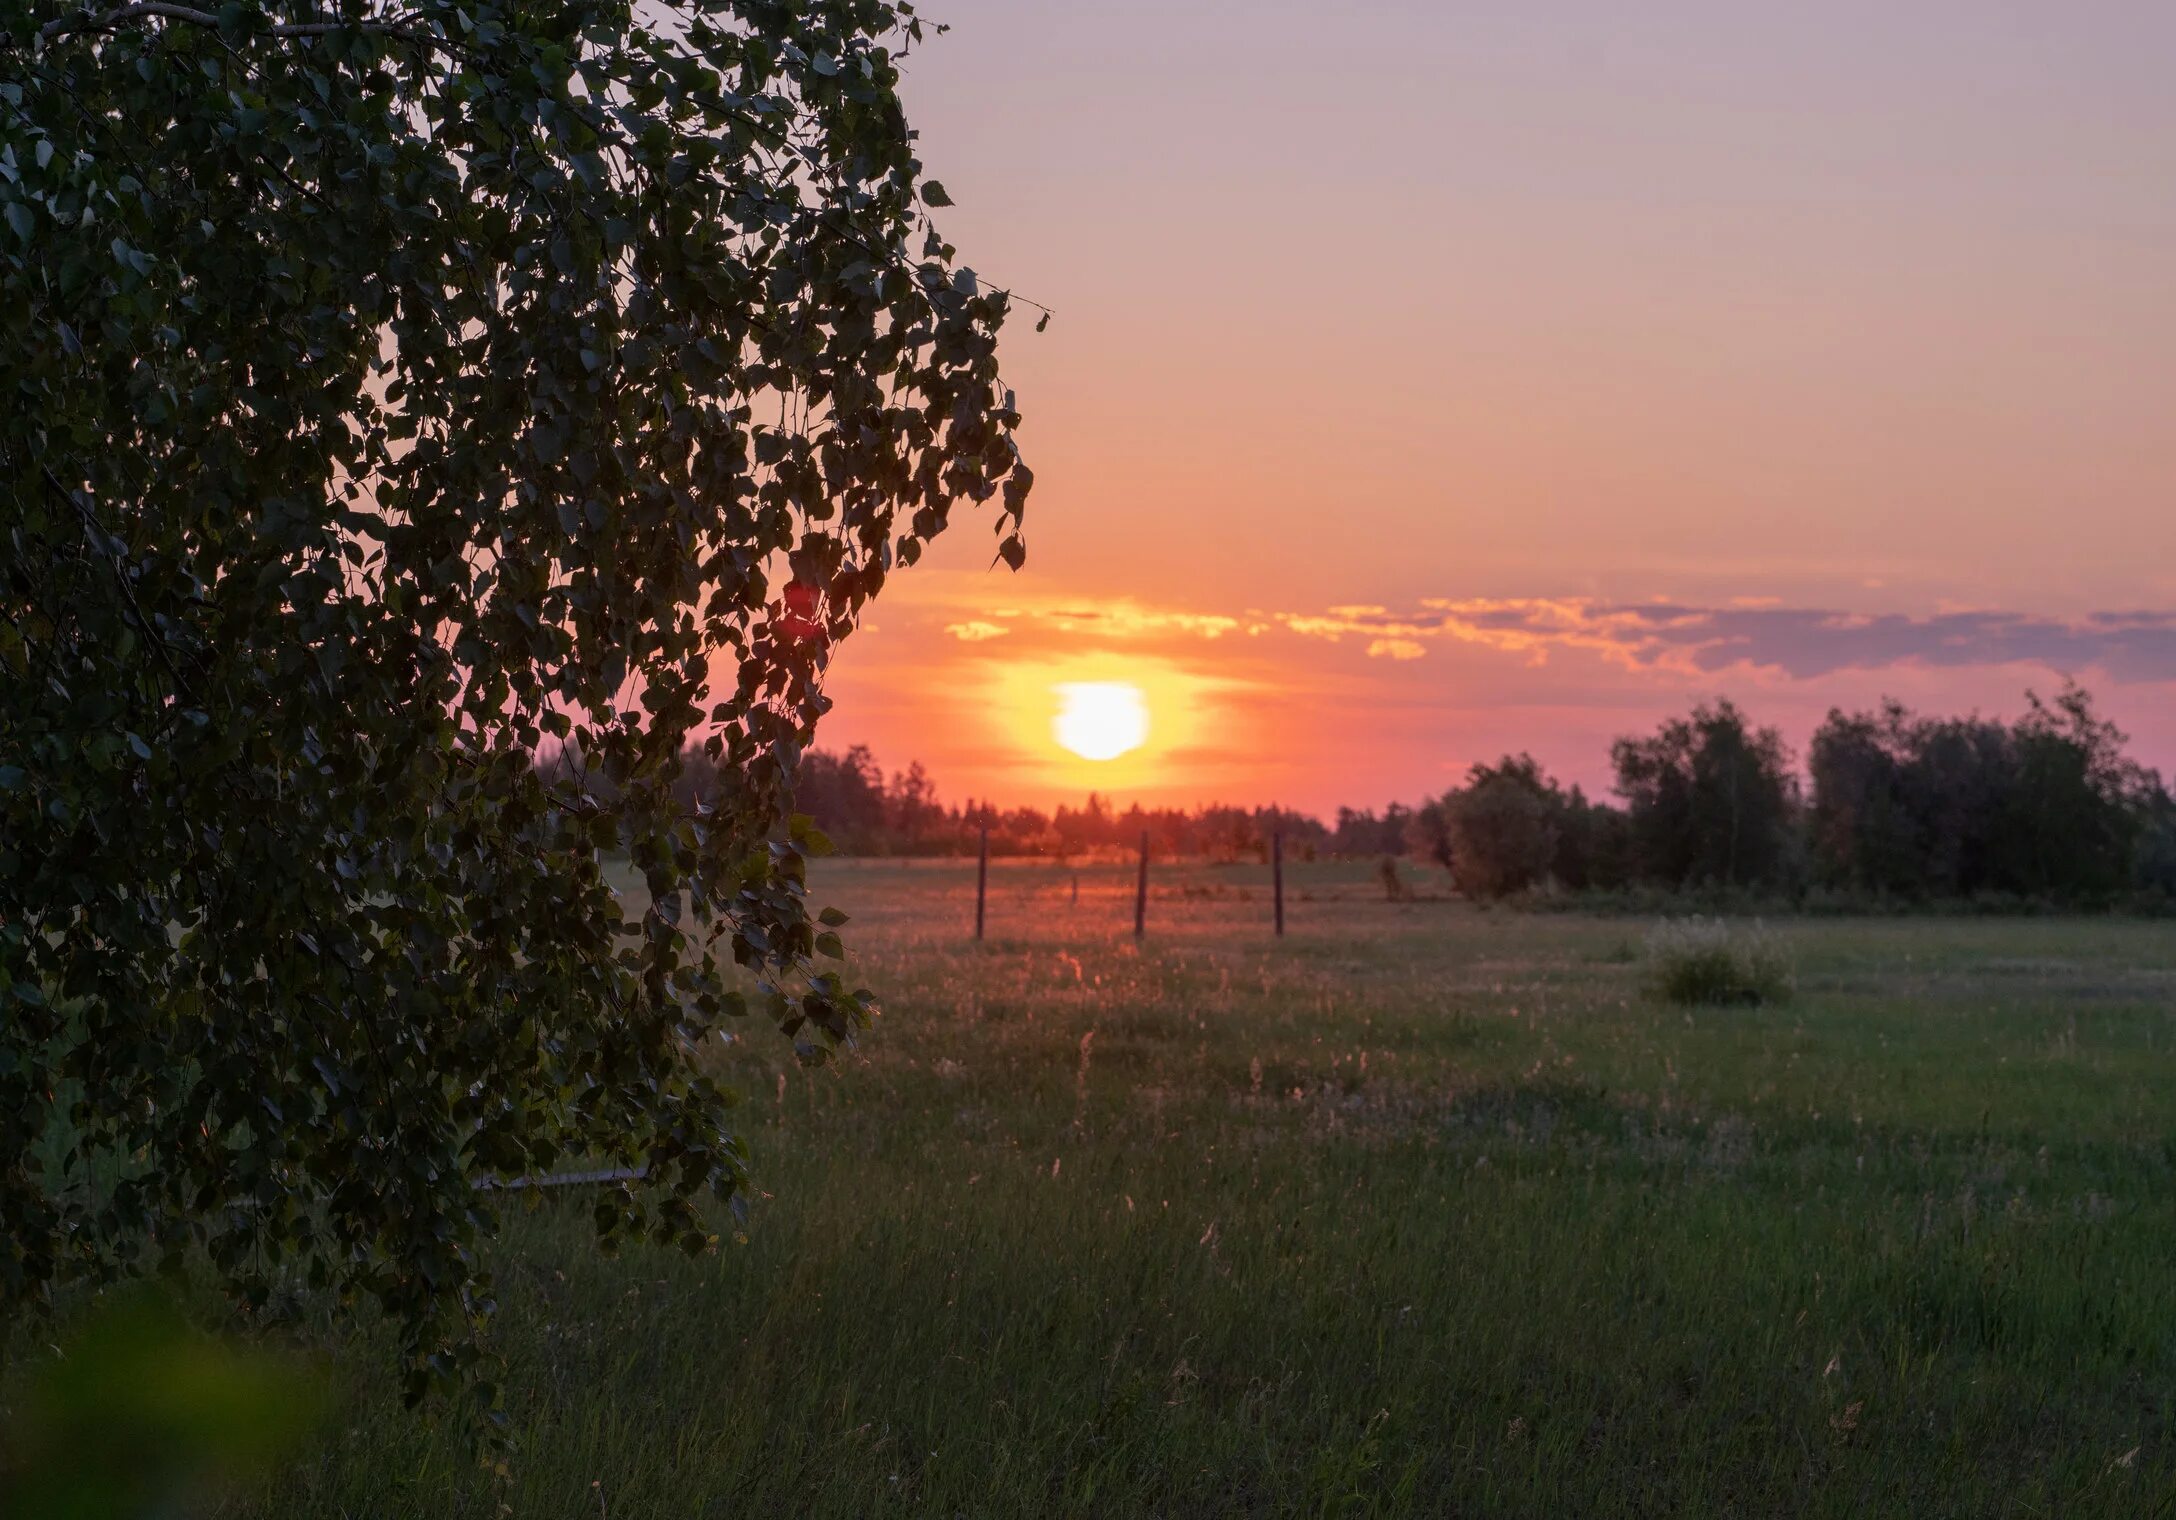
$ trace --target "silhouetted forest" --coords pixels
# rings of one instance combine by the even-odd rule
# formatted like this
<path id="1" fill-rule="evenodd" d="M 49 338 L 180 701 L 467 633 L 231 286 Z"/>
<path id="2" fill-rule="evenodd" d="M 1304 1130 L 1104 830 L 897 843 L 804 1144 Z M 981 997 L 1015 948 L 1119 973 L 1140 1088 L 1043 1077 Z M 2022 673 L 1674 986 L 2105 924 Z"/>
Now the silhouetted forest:
<path id="1" fill-rule="evenodd" d="M 2033 695 L 2018 719 L 1920 716 L 1891 701 L 1872 712 L 1832 711 L 1811 738 L 1802 767 L 1777 730 L 1753 725 L 1733 703 L 1723 699 L 1613 745 L 1614 799 L 1602 800 L 1556 782 L 1527 754 L 1473 766 L 1461 784 L 1438 796 L 1376 809 L 1340 808 L 1333 823 L 1284 807 L 1119 808 L 1098 794 L 1050 813 L 965 799 L 947 804 L 919 763 L 887 774 L 865 747 L 804 757 L 797 801 L 843 854 L 947 856 L 974 852 L 986 824 L 993 855 L 1068 858 L 1136 849 L 1144 831 L 1156 855 L 1228 860 L 1264 858 L 1274 831 L 1294 858 L 1413 859 L 1439 867 L 1471 898 L 1658 891 L 1868 902 L 2159 906 L 2176 902 L 2176 804 L 2161 776 L 2127 756 L 2124 737 L 2074 685 L 2050 702 Z M 691 752 L 683 784 L 691 800 L 718 783 L 705 758 Z"/>
<path id="2" fill-rule="evenodd" d="M 932 856 L 975 853 L 982 827 L 988 826 L 992 855 L 1074 858 L 1103 851 L 1136 849 L 1145 830 L 1157 855 L 1222 860 L 1249 858 L 1265 854 L 1272 832 L 1283 832 L 1288 849 L 1315 856 L 1335 849 L 1335 836 L 1312 816 L 1279 807 L 1204 806 L 1194 809 L 1128 807 L 1121 811 L 1093 792 L 1078 809 L 1060 804 L 1052 814 L 1032 807 L 1007 808 L 970 799 L 948 805 L 939 798 L 933 781 L 918 762 L 886 775 L 866 747 L 856 746 L 841 754 L 816 749 L 802 758 L 796 795 L 796 809 L 812 817 L 840 854 Z M 714 767 L 699 751 L 687 752 L 683 784 L 691 801 L 718 785 Z"/>

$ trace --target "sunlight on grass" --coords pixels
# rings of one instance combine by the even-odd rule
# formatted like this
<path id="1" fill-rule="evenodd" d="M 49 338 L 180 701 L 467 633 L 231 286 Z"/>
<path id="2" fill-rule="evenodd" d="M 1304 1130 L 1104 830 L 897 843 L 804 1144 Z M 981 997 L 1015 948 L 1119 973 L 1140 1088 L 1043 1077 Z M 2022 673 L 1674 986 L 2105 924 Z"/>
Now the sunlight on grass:
<path id="1" fill-rule="evenodd" d="M 2176 943 L 2159 926 L 2109 921 L 1823 921 L 1770 928 L 1799 971 L 1787 1007 L 1687 1008 L 1651 1000 L 1628 945 L 1646 924 L 1387 902 L 1369 864 L 1294 869 L 1291 938 L 1273 943 L 1259 867 L 1160 871 L 1143 949 L 1131 942 L 1128 867 L 1004 866 L 993 873 L 990 942 L 972 943 L 971 864 L 838 863 L 820 868 L 817 895 L 850 910 L 856 974 L 886 994 L 886 1012 L 858 1057 L 811 1075 L 760 1029 L 727 1052 L 764 1191 L 742 1246 L 695 1262 L 651 1251 L 596 1258 L 580 1198 L 549 1199 L 518 1220 L 498 1259 L 516 1455 L 503 1485 L 480 1474 L 452 1436 L 400 1411 L 368 1347 L 342 1353 L 353 1394 L 342 1437 L 259 1512 L 268 1515 L 682 1515 L 2143 1513 L 2176 1482 L 2166 1441 L 2171 1365 Z"/>

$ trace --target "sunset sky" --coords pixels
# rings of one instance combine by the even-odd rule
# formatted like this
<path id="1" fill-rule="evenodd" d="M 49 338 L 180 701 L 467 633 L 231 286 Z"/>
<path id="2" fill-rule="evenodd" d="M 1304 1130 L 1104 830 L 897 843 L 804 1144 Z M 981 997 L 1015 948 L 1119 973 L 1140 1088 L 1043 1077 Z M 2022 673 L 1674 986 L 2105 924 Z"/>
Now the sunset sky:
<path id="1" fill-rule="evenodd" d="M 957 202 L 940 224 L 982 276 L 1056 308 L 1047 333 L 1021 320 L 1004 351 L 1036 476 L 1025 572 L 992 569 L 988 524 L 964 509 L 924 566 L 894 580 L 836 663 L 824 744 L 868 743 L 888 768 L 921 759 L 945 794 L 1047 804 L 1094 788 L 1155 802 L 1282 801 L 1320 811 L 1441 790 L 1471 762 L 1523 747 L 1565 778 L 1606 787 L 1608 740 L 1722 692 L 1800 745 L 1826 708 L 1891 695 L 1930 709 L 2014 713 L 2026 688 L 2083 679 L 2156 767 L 2176 766 L 2176 10 L 2168 4 L 1502 4 L 933 0 L 925 12 L 954 26 L 910 60 L 908 97 L 929 168 Z M 1077 759 L 1052 738 L 1060 685 L 1132 684 L 1148 709 L 1147 742 L 1111 761 Z"/>

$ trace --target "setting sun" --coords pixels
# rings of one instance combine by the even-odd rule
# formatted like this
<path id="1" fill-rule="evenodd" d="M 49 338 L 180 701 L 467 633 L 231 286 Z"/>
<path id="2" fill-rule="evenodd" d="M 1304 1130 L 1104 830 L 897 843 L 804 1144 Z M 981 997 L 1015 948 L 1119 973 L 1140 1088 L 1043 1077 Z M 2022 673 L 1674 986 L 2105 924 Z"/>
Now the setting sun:
<path id="1" fill-rule="evenodd" d="M 1070 682 L 1054 687 L 1060 706 L 1053 720 L 1053 734 L 1059 744 L 1082 758 L 1095 761 L 1109 761 L 1137 748 L 1146 740 L 1149 727 L 1148 707 L 1140 687 L 1125 682 Z"/>

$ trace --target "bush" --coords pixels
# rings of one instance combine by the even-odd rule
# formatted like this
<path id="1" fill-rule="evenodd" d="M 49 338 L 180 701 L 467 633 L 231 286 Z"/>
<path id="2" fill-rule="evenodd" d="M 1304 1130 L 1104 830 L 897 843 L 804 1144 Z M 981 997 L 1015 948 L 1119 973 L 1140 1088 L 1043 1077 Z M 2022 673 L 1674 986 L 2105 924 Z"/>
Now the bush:
<path id="1" fill-rule="evenodd" d="M 1734 926 L 1722 919 L 1692 918 L 1662 921 L 1645 940 L 1651 994 L 1667 1002 L 1686 1005 L 1755 1006 L 1789 1000 L 1795 985 L 1789 958 L 1778 940 L 1757 922 L 1749 926 Z"/>
<path id="2" fill-rule="evenodd" d="M 1400 872 L 1398 858 L 1392 855 L 1384 855 L 1377 871 L 1388 902 L 1410 902 L 1413 897 L 1412 888 L 1403 878 Z"/>
<path id="3" fill-rule="evenodd" d="M 1460 892 L 1477 900 L 1496 900 L 1531 888 L 1546 879 L 1557 850 L 1558 833 L 1553 816 L 1559 806 L 1538 780 L 1538 771 L 1529 761 L 1523 772 L 1508 761 L 1494 772 L 1477 766 L 1468 785 L 1441 800 L 1450 841 L 1451 868 Z"/>

